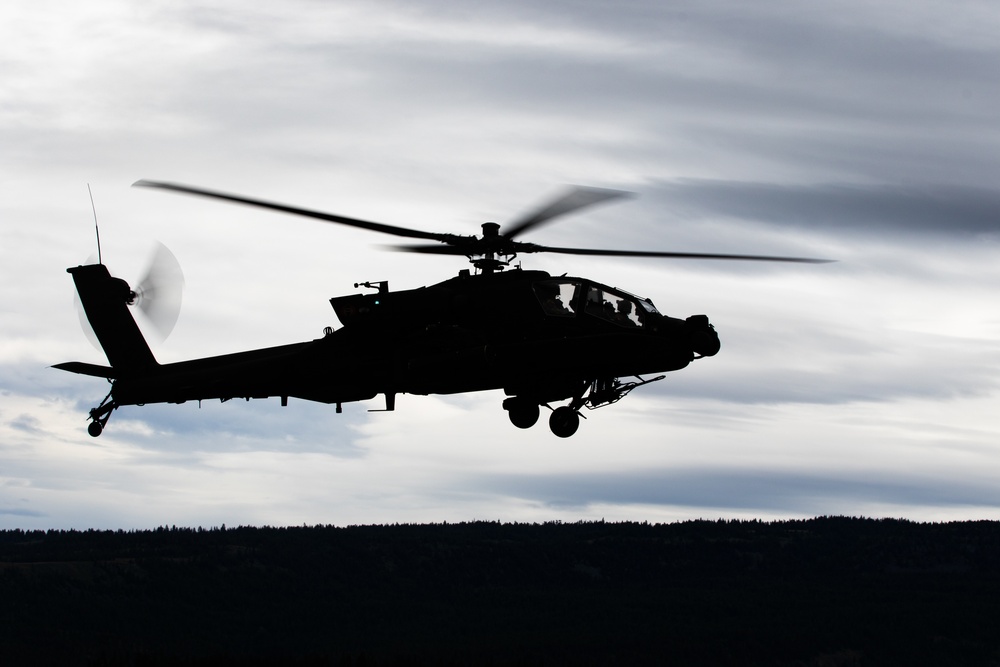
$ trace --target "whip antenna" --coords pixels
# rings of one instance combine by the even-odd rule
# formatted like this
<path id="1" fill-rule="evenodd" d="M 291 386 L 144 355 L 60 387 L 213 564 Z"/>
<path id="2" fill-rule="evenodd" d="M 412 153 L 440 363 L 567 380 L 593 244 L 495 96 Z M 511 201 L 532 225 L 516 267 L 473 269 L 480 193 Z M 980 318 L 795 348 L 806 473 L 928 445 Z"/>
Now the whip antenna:
<path id="1" fill-rule="evenodd" d="M 98 221 L 96 211 L 96 206 L 95 206 L 91 188 L 89 182 L 87 185 L 94 217 L 96 238 L 97 242 L 98 256 L 98 263 L 102 265 L 101 250 L 100 239 Z"/>

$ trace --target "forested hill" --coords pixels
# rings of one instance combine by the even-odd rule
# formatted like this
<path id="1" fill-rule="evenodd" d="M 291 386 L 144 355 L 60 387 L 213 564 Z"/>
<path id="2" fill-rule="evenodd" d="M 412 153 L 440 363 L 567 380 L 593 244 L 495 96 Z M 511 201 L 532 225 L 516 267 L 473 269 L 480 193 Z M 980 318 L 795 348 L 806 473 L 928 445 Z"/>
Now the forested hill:
<path id="1" fill-rule="evenodd" d="M 455 524 L 271 528 L 158 529 L 147 531 L 0 531 L 0 665 L 474 665 L 993 665 L 1000 665 L 1000 522 L 930 524 L 836 517 L 784 522 L 585 523 L 507 524 L 483 522 Z"/>

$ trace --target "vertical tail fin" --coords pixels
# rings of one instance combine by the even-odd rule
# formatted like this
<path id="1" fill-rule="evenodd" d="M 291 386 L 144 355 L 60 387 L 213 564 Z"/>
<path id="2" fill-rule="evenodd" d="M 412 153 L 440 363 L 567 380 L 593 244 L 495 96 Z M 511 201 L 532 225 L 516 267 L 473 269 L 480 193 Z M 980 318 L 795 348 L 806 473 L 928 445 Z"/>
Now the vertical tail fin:
<path id="1" fill-rule="evenodd" d="M 119 371 L 129 372 L 158 365 L 128 308 L 129 303 L 133 298 L 132 291 L 125 281 L 111 276 L 104 264 L 71 267 L 66 271 L 72 275 L 86 315 L 112 367 Z"/>

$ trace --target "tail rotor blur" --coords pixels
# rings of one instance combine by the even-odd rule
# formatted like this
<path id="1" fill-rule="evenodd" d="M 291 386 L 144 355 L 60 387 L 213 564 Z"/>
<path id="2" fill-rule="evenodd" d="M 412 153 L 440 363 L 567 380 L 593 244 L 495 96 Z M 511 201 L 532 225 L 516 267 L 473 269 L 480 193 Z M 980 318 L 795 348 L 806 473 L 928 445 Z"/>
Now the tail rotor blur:
<path id="1" fill-rule="evenodd" d="M 134 287 L 130 287 L 128 298 L 128 305 L 136 307 L 143 313 L 143 318 L 149 326 L 143 328 L 146 332 L 154 335 L 159 343 L 165 340 L 173 330 L 178 320 L 181 307 L 184 282 L 183 272 L 176 257 L 164 244 L 157 242 L 151 255 L 145 275 Z M 88 339 L 97 349 L 101 347 L 80 301 L 79 296 L 75 294 L 74 301 L 82 327 Z M 96 259 L 92 256 L 86 264 L 94 264 Z"/>
<path id="2" fill-rule="evenodd" d="M 149 264 L 146 274 L 133 290 L 129 305 L 135 305 L 144 313 L 145 317 L 162 340 L 169 336 L 176 324 L 180 312 L 184 282 L 183 272 L 174 254 L 163 243 L 157 243 Z"/>

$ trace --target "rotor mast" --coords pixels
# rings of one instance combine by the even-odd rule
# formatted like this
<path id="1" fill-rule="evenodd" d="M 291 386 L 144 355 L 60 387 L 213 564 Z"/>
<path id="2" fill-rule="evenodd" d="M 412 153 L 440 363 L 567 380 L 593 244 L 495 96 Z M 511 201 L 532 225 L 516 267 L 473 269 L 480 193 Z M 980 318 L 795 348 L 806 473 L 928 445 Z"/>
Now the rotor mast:
<path id="1" fill-rule="evenodd" d="M 487 222 L 481 224 L 482 232 L 481 240 L 486 249 L 481 258 L 475 259 L 470 255 L 470 262 L 484 274 L 491 274 L 497 271 L 502 271 L 516 255 L 510 255 L 500 252 L 506 259 L 502 260 L 497 258 L 499 248 L 503 239 L 499 233 L 500 225 L 495 222 Z"/>

